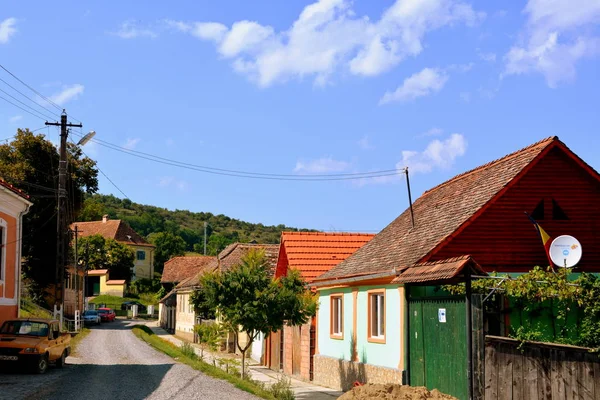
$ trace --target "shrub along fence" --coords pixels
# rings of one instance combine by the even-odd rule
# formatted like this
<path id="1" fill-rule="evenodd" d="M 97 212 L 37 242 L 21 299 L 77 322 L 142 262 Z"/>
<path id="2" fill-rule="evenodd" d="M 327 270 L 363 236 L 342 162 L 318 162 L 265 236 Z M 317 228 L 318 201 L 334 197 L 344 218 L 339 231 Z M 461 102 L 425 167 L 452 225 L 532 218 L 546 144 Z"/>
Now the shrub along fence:
<path id="1" fill-rule="evenodd" d="M 486 336 L 485 343 L 485 400 L 513 399 L 532 400 L 543 399 L 547 400 L 580 399 L 588 400 L 600 399 L 600 353 L 594 352 L 587 348 L 538 342 L 524 342 L 504 337 Z"/>

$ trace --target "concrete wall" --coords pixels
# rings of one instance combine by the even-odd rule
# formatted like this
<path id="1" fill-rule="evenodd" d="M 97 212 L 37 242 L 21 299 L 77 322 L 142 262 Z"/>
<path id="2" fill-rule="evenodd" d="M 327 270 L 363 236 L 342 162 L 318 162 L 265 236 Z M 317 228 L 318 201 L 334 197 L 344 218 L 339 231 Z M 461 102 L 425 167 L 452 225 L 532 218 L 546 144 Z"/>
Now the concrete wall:
<path id="1" fill-rule="evenodd" d="M 134 273 L 135 279 L 140 279 L 144 278 L 151 279 L 153 278 L 153 268 L 154 248 L 147 246 L 134 246 L 130 245 L 130 247 L 134 253 Z M 145 252 L 145 260 L 137 260 L 137 252 L 141 251 Z"/>
<path id="2" fill-rule="evenodd" d="M 193 342 L 194 333 L 195 315 L 193 307 L 189 302 L 190 296 L 190 292 L 177 292 L 177 307 L 175 321 L 175 334 Z"/>

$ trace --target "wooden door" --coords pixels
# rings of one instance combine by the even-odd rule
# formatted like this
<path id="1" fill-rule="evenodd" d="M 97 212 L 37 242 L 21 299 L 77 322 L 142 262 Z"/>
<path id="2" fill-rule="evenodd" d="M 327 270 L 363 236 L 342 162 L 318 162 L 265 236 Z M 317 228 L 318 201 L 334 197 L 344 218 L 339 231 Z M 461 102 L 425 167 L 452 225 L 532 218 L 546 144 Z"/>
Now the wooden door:
<path id="1" fill-rule="evenodd" d="M 278 371 L 280 368 L 280 341 L 281 331 L 277 331 L 279 332 L 274 332 L 270 333 L 269 337 L 270 345 L 270 357 L 269 368 Z"/>
<path id="2" fill-rule="evenodd" d="M 302 326 L 291 326 L 292 332 L 292 375 L 300 375 L 301 371 L 301 362 L 302 358 L 301 349 L 301 332 Z"/>

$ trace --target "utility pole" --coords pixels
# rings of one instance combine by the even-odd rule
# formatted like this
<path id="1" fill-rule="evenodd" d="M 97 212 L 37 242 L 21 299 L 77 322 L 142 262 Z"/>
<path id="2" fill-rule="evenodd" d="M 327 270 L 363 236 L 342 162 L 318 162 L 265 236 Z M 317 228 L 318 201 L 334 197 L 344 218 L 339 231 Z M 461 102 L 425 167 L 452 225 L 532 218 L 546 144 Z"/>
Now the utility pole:
<path id="1" fill-rule="evenodd" d="M 410 184 L 409 177 L 408 167 L 405 167 L 404 170 L 405 173 L 407 186 L 409 203 L 412 226 L 413 229 L 415 227 L 415 223 L 413 210 L 413 206 L 412 201 Z"/>
<path id="2" fill-rule="evenodd" d="M 206 255 L 207 251 L 207 226 L 208 224 L 205 220 L 204 225 L 204 255 Z"/>
<path id="3" fill-rule="evenodd" d="M 57 217 L 57 249 L 56 260 L 55 283 L 55 305 L 63 311 L 64 299 L 64 285 L 66 257 L 67 235 L 66 205 L 67 197 L 66 185 L 67 171 L 67 148 L 68 127 L 82 127 L 82 124 L 72 124 L 67 122 L 67 114 L 63 108 L 60 122 L 46 122 L 45 124 L 49 126 L 60 126 L 61 131 L 60 135 L 59 164 L 58 198 Z"/>

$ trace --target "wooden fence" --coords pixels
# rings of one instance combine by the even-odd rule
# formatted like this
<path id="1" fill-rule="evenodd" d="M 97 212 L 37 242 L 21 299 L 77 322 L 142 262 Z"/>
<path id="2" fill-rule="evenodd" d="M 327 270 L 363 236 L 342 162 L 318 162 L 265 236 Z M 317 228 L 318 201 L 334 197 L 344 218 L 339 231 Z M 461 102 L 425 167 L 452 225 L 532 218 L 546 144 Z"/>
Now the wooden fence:
<path id="1" fill-rule="evenodd" d="M 523 400 L 554 400 L 573 399 L 594 400 L 600 399 L 600 354 L 590 352 L 588 348 L 533 342 L 526 342 L 521 345 L 520 341 L 502 337 L 486 336 L 485 343 L 485 400 L 502 400 L 506 399 Z"/>

